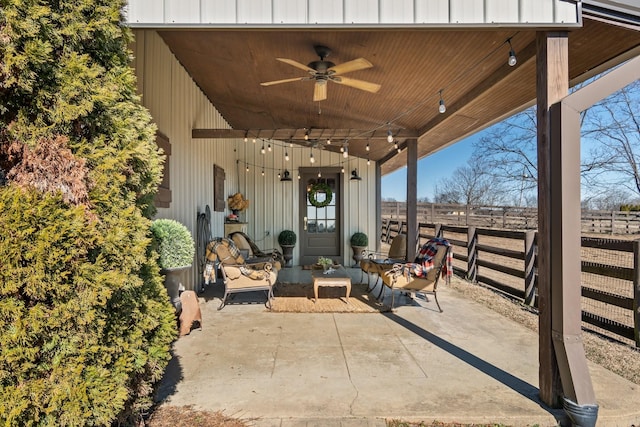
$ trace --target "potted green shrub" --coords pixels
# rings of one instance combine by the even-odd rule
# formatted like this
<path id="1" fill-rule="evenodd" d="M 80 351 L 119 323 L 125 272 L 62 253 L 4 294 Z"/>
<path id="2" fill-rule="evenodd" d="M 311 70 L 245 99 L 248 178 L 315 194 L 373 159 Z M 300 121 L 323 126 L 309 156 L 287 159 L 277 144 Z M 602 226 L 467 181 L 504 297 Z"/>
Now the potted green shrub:
<path id="1" fill-rule="evenodd" d="M 154 241 L 154 247 L 158 254 L 158 262 L 161 269 L 161 273 L 165 276 L 164 283 L 171 301 L 175 308 L 178 315 L 182 310 L 179 294 L 182 273 L 191 267 L 195 253 L 195 244 L 190 232 L 184 225 L 174 220 L 168 219 L 157 219 L 152 222 L 151 231 Z"/>
<path id="2" fill-rule="evenodd" d="M 353 258 L 355 262 L 355 266 L 357 267 L 362 259 L 366 248 L 368 244 L 368 238 L 366 234 L 361 232 L 355 232 L 351 237 L 350 241 L 353 252 Z"/>
<path id="3" fill-rule="evenodd" d="M 297 237 L 294 231 L 290 230 L 284 230 L 280 232 L 278 238 L 278 242 L 281 247 L 283 252 L 283 256 L 285 260 L 285 266 L 289 266 L 289 262 L 293 257 L 293 249 L 297 241 Z"/>

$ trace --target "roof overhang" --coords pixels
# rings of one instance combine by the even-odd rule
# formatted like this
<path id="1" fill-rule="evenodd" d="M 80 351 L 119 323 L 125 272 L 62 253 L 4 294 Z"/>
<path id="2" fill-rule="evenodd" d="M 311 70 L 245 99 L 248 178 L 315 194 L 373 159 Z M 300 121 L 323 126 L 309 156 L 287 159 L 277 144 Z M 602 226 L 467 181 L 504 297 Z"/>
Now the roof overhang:
<path id="1" fill-rule="evenodd" d="M 536 96 L 536 32 L 559 31 L 568 32 L 570 79 L 577 83 L 640 53 L 640 32 L 627 23 L 620 25 L 601 19 L 581 19 L 581 3 L 555 0 L 528 2 L 486 1 L 466 3 L 472 9 L 479 4 L 482 13 L 463 15 L 463 9 L 446 10 L 447 22 L 423 24 L 393 22 L 385 10 L 376 10 L 377 23 L 363 22 L 351 25 L 339 22 L 315 24 L 238 23 L 248 11 L 240 8 L 250 2 L 225 2 L 227 8 L 236 5 L 234 10 L 225 9 L 221 15 L 233 23 L 174 23 L 131 22 L 132 27 L 155 28 L 174 54 L 234 130 L 194 129 L 193 138 L 257 138 L 277 140 L 338 151 L 341 145 L 348 144 L 349 155 L 380 162 L 383 175 L 406 165 L 406 140 L 418 139 L 418 157 L 424 157 L 533 104 Z M 299 81 L 264 87 L 261 82 L 305 76 L 305 72 L 275 59 L 288 58 L 304 64 L 317 59 L 313 46 L 319 44 L 332 48 L 330 60 L 337 64 L 361 57 L 368 59 L 374 67 L 351 73 L 349 77 L 381 84 L 381 89 L 375 94 L 330 82 L 326 101 L 312 102 L 313 82 Z M 500 23 L 485 23 L 493 11 L 489 4 L 529 5 L 531 9 L 506 10 Z M 516 51 L 518 62 L 513 68 L 506 63 L 511 46 Z M 305 18 L 313 17 L 313 7 L 320 3 L 308 0 Z M 527 13 L 538 14 L 538 23 L 521 22 Z M 272 6 L 269 17 L 273 22 L 279 16 L 271 1 L 262 1 Z M 437 112 L 441 95 L 447 107 L 445 114 Z M 444 19 L 444 11 L 437 9 L 430 20 Z M 415 20 L 421 11 L 414 9 L 406 15 Z M 394 143 L 386 142 L 388 131 L 394 135 Z M 339 16 L 344 21 L 350 15 L 343 9 Z M 130 15 L 136 8 L 141 2 L 131 2 Z M 202 20 L 207 11 L 200 9 L 198 19 Z M 464 23 L 452 23 L 452 18 L 465 19 Z M 343 0 L 324 4 L 351 4 Z M 450 0 L 452 7 L 463 3 Z M 162 19 L 170 15 L 165 8 Z M 425 4 L 411 1 L 402 4 Z"/>

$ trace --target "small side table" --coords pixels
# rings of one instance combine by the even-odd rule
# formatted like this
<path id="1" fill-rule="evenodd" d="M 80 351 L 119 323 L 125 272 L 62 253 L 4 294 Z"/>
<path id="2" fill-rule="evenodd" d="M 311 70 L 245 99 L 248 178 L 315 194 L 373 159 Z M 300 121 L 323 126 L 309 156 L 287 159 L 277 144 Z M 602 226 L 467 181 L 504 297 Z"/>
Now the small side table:
<path id="1" fill-rule="evenodd" d="M 314 302 L 317 302 L 318 298 L 318 288 L 321 286 L 346 287 L 346 302 L 349 303 L 349 298 L 351 290 L 351 279 L 345 268 L 340 265 L 338 266 L 334 266 L 334 271 L 324 274 L 324 270 L 320 269 L 312 269 L 311 274 L 313 279 L 314 295 L 315 299 Z"/>
<path id="2" fill-rule="evenodd" d="M 237 232 L 242 232 L 246 234 L 247 234 L 247 224 L 249 223 L 243 222 L 225 222 L 224 227 L 224 228 L 225 237 L 228 237 L 230 233 Z"/>

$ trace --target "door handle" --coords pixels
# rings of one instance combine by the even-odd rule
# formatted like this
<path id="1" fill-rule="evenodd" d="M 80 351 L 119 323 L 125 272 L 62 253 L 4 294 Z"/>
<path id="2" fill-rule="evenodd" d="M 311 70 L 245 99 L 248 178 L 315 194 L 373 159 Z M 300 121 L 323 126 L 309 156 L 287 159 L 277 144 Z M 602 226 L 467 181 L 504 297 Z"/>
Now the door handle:
<path id="1" fill-rule="evenodd" d="M 307 217 L 304 217 L 303 220 L 303 225 L 304 223 L 303 230 L 306 231 L 307 229 L 307 219 L 308 221 Z"/>

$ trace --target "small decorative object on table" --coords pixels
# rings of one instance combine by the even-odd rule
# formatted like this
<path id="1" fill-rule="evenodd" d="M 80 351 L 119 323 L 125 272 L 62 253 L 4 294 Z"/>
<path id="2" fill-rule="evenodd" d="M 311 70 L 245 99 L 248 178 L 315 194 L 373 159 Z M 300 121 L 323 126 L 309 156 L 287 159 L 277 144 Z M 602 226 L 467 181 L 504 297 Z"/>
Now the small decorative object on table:
<path id="1" fill-rule="evenodd" d="M 250 201 L 244 198 L 241 192 L 238 192 L 228 197 L 227 202 L 229 208 L 233 212 L 227 217 L 227 221 L 232 222 L 239 221 L 239 213 L 245 210 L 249 207 Z"/>
<path id="2" fill-rule="evenodd" d="M 319 257 L 317 263 L 318 264 L 322 266 L 325 274 L 330 274 L 330 273 L 335 270 L 332 268 L 333 264 L 333 260 L 329 258 L 323 257 Z"/>

